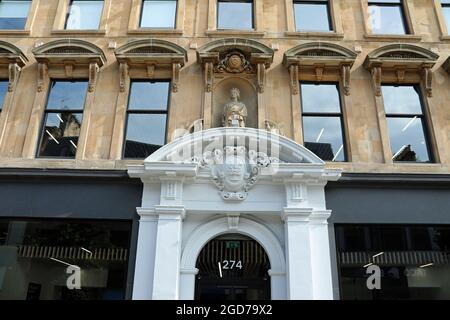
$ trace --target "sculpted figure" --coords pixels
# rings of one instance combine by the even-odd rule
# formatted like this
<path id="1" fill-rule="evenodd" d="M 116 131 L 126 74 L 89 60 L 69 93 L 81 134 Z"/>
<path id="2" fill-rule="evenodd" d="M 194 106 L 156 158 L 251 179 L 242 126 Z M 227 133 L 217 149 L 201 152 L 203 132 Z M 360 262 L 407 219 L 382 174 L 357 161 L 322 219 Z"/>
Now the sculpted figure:
<path id="1" fill-rule="evenodd" d="M 240 90 L 234 87 L 231 91 L 231 102 L 227 103 L 224 108 L 223 113 L 223 127 L 230 127 L 234 126 L 239 127 L 245 127 L 245 125 L 248 113 L 245 104 L 239 101 L 240 95 Z"/>

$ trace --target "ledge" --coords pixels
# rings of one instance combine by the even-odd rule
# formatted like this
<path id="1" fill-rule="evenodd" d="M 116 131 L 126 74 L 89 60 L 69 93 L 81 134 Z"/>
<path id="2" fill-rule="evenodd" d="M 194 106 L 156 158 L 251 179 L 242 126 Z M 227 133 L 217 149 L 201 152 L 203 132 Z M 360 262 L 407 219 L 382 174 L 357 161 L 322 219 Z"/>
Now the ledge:
<path id="1" fill-rule="evenodd" d="M 74 35 L 87 36 L 104 35 L 106 34 L 106 30 L 52 30 L 51 33 L 53 35 Z"/>
<path id="2" fill-rule="evenodd" d="M 312 32 L 292 31 L 288 31 L 283 34 L 288 37 L 310 38 L 318 38 L 337 39 L 341 39 L 345 38 L 343 33 L 329 32 Z"/>
<path id="3" fill-rule="evenodd" d="M 443 41 L 450 41 L 450 35 L 442 35 L 441 37 L 440 35 L 440 40 Z"/>
<path id="4" fill-rule="evenodd" d="M 13 36 L 18 35 L 28 35 L 30 34 L 30 30 L 10 30 L 0 29 L 0 35 L 5 36 L 9 35 Z"/>
<path id="5" fill-rule="evenodd" d="M 263 31 L 249 30 L 208 30 L 204 32 L 206 35 L 215 37 L 230 36 L 243 36 L 260 37 L 264 37 L 267 33 Z"/>
<path id="6" fill-rule="evenodd" d="M 364 38 L 369 40 L 378 41 L 387 41 L 391 42 L 396 41 L 410 41 L 419 42 L 423 39 L 421 35 L 415 35 L 409 34 L 401 35 L 381 34 L 364 34 Z"/>
<path id="7" fill-rule="evenodd" d="M 163 36 L 172 35 L 181 35 L 183 34 L 183 30 L 177 29 L 172 29 L 146 28 L 141 28 L 139 29 L 132 29 L 127 32 L 130 35 L 165 35 Z"/>

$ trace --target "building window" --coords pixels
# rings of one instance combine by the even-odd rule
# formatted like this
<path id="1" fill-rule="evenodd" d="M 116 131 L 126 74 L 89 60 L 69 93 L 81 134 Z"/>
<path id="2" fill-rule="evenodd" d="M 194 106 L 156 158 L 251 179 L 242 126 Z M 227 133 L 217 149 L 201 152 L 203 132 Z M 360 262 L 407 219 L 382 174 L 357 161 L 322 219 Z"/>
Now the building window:
<path id="1" fill-rule="evenodd" d="M 70 4 L 67 16 L 66 22 L 65 29 L 82 30 L 94 30 L 99 28 L 100 21 L 103 9 L 103 0 L 94 1 L 88 0 L 72 0 Z"/>
<path id="2" fill-rule="evenodd" d="M 45 112 L 44 123 L 41 135 L 40 147 L 38 153 L 38 157 L 54 157 L 75 158 L 78 141 L 81 129 L 84 106 L 88 83 L 87 81 L 61 81 L 52 81 Z"/>
<path id="3" fill-rule="evenodd" d="M 450 0 L 441 0 L 441 3 L 443 12 L 447 26 L 448 30 L 450 27 Z"/>
<path id="4" fill-rule="evenodd" d="M 0 268 L 1 272 L 0 291 L 0 300 L 112 300 L 125 299 L 125 295 L 131 228 L 131 223 L 127 222 L 99 221 L 79 221 L 43 220 L 29 221 L 0 219 Z M 67 283 L 77 283 L 68 277 L 77 275 L 76 270 L 80 270 L 80 288 L 68 288 Z"/>
<path id="5" fill-rule="evenodd" d="M 0 80 L 0 112 L 2 111 L 5 98 L 6 94 L 8 90 L 8 83 L 10 83 L 6 80 Z"/>
<path id="6" fill-rule="evenodd" d="M 343 119 L 341 107 L 341 102 L 338 84 L 329 84 L 323 83 L 319 84 L 305 83 L 301 83 L 301 100 L 303 125 L 304 145 L 324 161 L 346 161 L 346 149 L 344 141 L 343 124 Z"/>
<path id="7" fill-rule="evenodd" d="M 329 0 L 294 0 L 294 10 L 296 30 L 299 31 L 316 31 L 320 32 L 332 30 L 332 24 L 330 19 Z"/>
<path id="8" fill-rule="evenodd" d="M 128 106 L 124 158 L 146 158 L 166 143 L 166 125 L 168 112 L 170 89 L 170 81 L 132 81 L 131 84 L 129 101 Z"/>
<path id="9" fill-rule="evenodd" d="M 0 29 L 15 30 L 20 30 L 25 28 L 27 18 L 31 2 L 32 1 L 20 0 L 2 0 L 0 3 Z"/>
<path id="10" fill-rule="evenodd" d="M 382 90 L 383 98 L 389 133 L 393 161 L 427 162 L 431 162 L 432 158 L 428 146 L 425 120 L 419 86 L 405 86 L 383 85 Z"/>
<path id="11" fill-rule="evenodd" d="M 402 0 L 368 0 L 368 11 L 371 28 L 373 34 L 405 34 L 409 33 L 405 16 L 403 2 Z"/>
<path id="12" fill-rule="evenodd" d="M 144 0 L 143 2 L 141 15 L 140 26 L 142 28 L 175 28 L 176 21 L 177 1 L 175 0 Z"/>
<path id="13" fill-rule="evenodd" d="M 410 299 L 441 300 L 450 299 L 450 264 L 449 260 L 450 248 L 450 226 L 445 226 L 353 225 L 335 225 L 339 268 L 339 277 L 341 292 L 341 298 L 345 300 L 397 300 Z M 368 290 L 366 268 L 373 265 L 377 266 L 381 269 L 380 290 Z"/>
<path id="14" fill-rule="evenodd" d="M 253 1 L 245 0 L 239 0 L 235 1 L 229 0 L 218 0 L 218 29 L 227 29 L 246 30 L 250 30 L 254 28 L 253 15 Z"/>

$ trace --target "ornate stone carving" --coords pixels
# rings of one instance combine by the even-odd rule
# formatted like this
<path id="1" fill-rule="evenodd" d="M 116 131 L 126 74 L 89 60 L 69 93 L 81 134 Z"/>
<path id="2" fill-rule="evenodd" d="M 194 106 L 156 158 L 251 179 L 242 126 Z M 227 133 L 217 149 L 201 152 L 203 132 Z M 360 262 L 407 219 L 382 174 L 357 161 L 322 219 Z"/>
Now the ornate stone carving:
<path id="1" fill-rule="evenodd" d="M 222 122 L 224 127 L 238 126 L 239 127 L 245 127 L 245 125 L 248 113 L 245 104 L 239 101 L 240 95 L 240 90 L 234 87 L 231 91 L 231 97 L 232 101 L 228 103 L 224 106 L 223 114 L 223 118 Z"/>
<path id="2" fill-rule="evenodd" d="M 382 69 L 381 66 L 375 66 L 371 71 L 372 77 L 375 93 L 376 96 L 381 96 L 382 92 L 381 91 L 382 73 Z"/>
<path id="3" fill-rule="evenodd" d="M 177 63 L 173 63 L 175 64 L 172 64 L 172 92 L 176 93 L 177 91 L 178 93 L 179 77 L 181 66 L 181 64 Z"/>
<path id="4" fill-rule="evenodd" d="M 119 79 L 120 92 L 125 92 L 127 79 L 128 73 L 128 64 L 126 63 L 120 63 L 119 70 L 120 70 L 119 73 L 120 78 Z"/>
<path id="5" fill-rule="evenodd" d="M 431 67 L 424 67 L 422 73 L 423 71 L 423 75 L 422 76 L 425 88 L 426 93 L 428 97 L 432 97 L 432 74 Z"/>
<path id="6" fill-rule="evenodd" d="M 351 81 L 350 73 L 351 67 L 350 65 L 342 65 L 341 68 L 341 76 L 343 87 L 344 94 L 348 96 L 350 95 Z"/>
<path id="7" fill-rule="evenodd" d="M 257 68 L 257 85 L 258 91 L 259 93 L 263 93 L 265 88 L 266 68 L 266 67 L 264 63 L 258 63 Z"/>
<path id="8" fill-rule="evenodd" d="M 299 94 L 299 77 L 298 72 L 299 74 L 299 69 L 298 65 L 291 65 L 290 67 L 289 65 L 290 79 L 290 83 L 292 94 L 295 95 Z"/>
<path id="9" fill-rule="evenodd" d="M 89 65 L 89 75 L 88 90 L 89 92 L 93 92 L 94 91 L 98 76 L 99 69 L 99 65 L 95 62 L 91 62 Z"/>
<path id="10" fill-rule="evenodd" d="M 48 70 L 47 64 L 43 63 L 38 63 L 38 73 L 37 86 L 37 90 L 38 92 L 42 92 L 47 74 L 47 70 Z"/>
<path id="11" fill-rule="evenodd" d="M 8 92 L 12 92 L 18 80 L 21 69 L 21 67 L 16 63 L 11 63 L 10 62 L 8 71 L 9 73 Z"/>
<path id="12" fill-rule="evenodd" d="M 210 92 L 212 91 L 214 72 L 213 63 L 211 62 L 206 62 L 204 65 L 204 70 L 205 88 L 206 92 Z"/>
<path id="13" fill-rule="evenodd" d="M 227 54 L 226 54 L 224 58 L 220 60 L 218 64 L 215 68 L 215 72 L 221 73 L 225 72 L 234 73 L 242 73 L 244 72 L 249 73 L 253 72 L 253 68 L 250 62 L 246 58 L 243 54 L 237 51 L 233 51 Z"/>
<path id="14" fill-rule="evenodd" d="M 210 168 L 212 181 L 215 184 L 224 200 L 233 201 L 241 201 L 246 199 L 249 191 L 257 182 L 263 168 L 267 168 L 273 163 L 279 162 L 278 159 L 268 157 L 265 153 L 253 151 L 248 151 L 244 146 L 234 147 L 227 146 L 223 148 L 205 152 L 200 163 L 202 167 Z"/>

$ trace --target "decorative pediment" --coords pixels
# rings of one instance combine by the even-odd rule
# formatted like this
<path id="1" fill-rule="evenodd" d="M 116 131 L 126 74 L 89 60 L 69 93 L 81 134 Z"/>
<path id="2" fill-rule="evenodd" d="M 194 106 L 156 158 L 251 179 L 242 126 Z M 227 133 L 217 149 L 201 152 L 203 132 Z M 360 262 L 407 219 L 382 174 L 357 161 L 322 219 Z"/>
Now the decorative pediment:
<path id="1" fill-rule="evenodd" d="M 375 50 L 368 55 L 364 63 L 364 67 L 372 73 L 375 92 L 377 96 L 381 96 L 381 83 L 384 81 L 400 83 L 405 82 L 410 76 L 409 82 L 414 81 L 411 77 L 415 77 L 423 81 L 428 97 L 432 97 L 432 74 L 431 69 L 435 64 L 439 56 L 433 52 L 424 48 L 418 46 L 407 44 L 392 44 L 381 47 Z"/>
<path id="2" fill-rule="evenodd" d="M 43 90 L 44 80 L 48 74 L 48 68 L 63 67 L 65 71 L 65 76 L 69 79 L 73 77 L 75 68 L 87 68 L 89 80 L 88 87 L 88 91 L 93 93 L 95 86 L 99 70 L 106 62 L 106 58 L 102 50 L 93 44 L 83 40 L 75 39 L 62 39 L 49 42 L 38 47 L 32 51 L 38 63 L 38 84 L 37 89 L 39 93 Z"/>
<path id="3" fill-rule="evenodd" d="M 178 45 L 171 42 L 159 39 L 143 39 L 129 42 L 116 50 L 115 53 L 116 57 L 120 64 L 120 89 L 122 93 L 125 89 L 125 79 L 128 74 L 128 68 L 132 67 L 145 68 L 147 71 L 147 76 L 152 79 L 156 68 L 172 68 L 172 91 L 177 93 L 179 82 L 179 72 L 188 60 L 187 53 L 185 49 Z"/>
<path id="4" fill-rule="evenodd" d="M 106 62 L 106 57 L 101 49 L 95 45 L 86 41 L 77 39 L 62 39 L 49 42 L 36 48 L 32 51 L 36 59 L 39 63 L 54 64 L 64 64 L 69 61 L 76 65 L 88 65 L 94 62 L 101 68 Z"/>
<path id="5" fill-rule="evenodd" d="M 290 73 L 290 77 L 291 87 L 293 94 L 298 94 L 299 90 L 298 84 L 299 80 L 299 68 L 302 75 L 313 75 L 316 81 L 322 81 L 326 74 L 334 74 L 341 77 L 345 95 L 350 95 L 350 71 L 357 56 L 355 52 L 336 44 L 324 42 L 313 42 L 299 45 L 287 51 L 284 55 L 283 63 L 288 69 Z"/>
<path id="6" fill-rule="evenodd" d="M 7 69 L 9 81 L 8 86 L 8 91 L 11 92 L 13 91 L 19 77 L 22 67 L 29 61 L 19 48 L 9 43 L 0 40 L 0 68 L 4 68 Z"/>
<path id="7" fill-rule="evenodd" d="M 254 40 L 237 38 L 227 38 L 213 41 L 199 48 L 197 52 L 197 59 L 199 63 L 203 65 L 205 76 L 205 86 L 207 92 L 211 92 L 214 73 L 228 73 L 232 74 L 245 73 L 253 73 L 257 75 L 257 84 L 259 92 L 263 92 L 264 88 L 266 68 L 269 68 L 273 61 L 274 51 L 265 45 Z"/>

